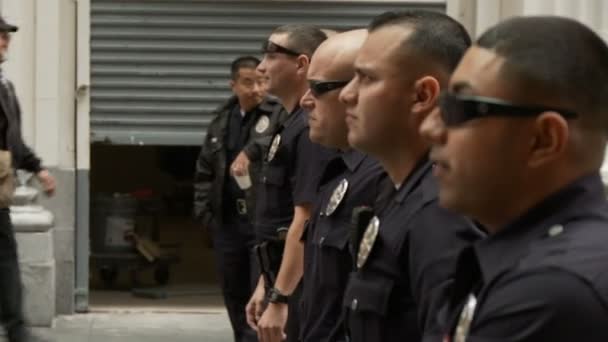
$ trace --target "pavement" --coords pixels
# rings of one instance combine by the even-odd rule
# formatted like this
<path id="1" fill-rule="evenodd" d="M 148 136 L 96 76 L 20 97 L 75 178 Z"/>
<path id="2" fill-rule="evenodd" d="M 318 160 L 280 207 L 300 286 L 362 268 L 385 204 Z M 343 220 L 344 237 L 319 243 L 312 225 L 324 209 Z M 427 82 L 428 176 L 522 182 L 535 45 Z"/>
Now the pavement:
<path id="1" fill-rule="evenodd" d="M 195 341 L 216 342 L 232 342 L 232 337 L 229 320 L 225 311 L 217 311 L 205 313 L 178 313 L 170 312 L 162 313 L 140 312 L 125 312 L 95 313 L 58 317 L 55 321 L 53 328 L 36 328 L 32 331 L 38 336 L 52 342 L 168 342 L 191 342 Z"/>

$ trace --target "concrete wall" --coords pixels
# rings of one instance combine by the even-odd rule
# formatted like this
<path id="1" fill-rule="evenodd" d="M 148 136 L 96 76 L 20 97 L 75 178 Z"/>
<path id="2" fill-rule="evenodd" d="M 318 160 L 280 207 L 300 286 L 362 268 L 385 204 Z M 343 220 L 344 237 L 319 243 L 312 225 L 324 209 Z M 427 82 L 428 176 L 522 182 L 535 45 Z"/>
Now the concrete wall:
<path id="1" fill-rule="evenodd" d="M 0 9 L 6 20 L 19 26 L 19 30 L 13 37 L 8 61 L 2 66 L 7 75 L 15 84 L 23 112 L 23 134 L 26 141 L 38 154 L 57 179 L 58 185 L 57 197 L 42 200 L 42 204 L 55 214 L 55 225 L 53 232 L 56 286 L 55 306 L 57 313 L 73 313 L 74 270 L 75 202 L 75 136 L 75 131 L 76 22 L 77 1 L 71 0 L 1 0 Z M 21 253 L 26 257 L 30 252 L 24 243 Z"/>
<path id="2" fill-rule="evenodd" d="M 557 15 L 572 18 L 578 20 L 592 28 L 606 40 L 608 40 L 608 3 L 604 0 L 583 0 L 579 1 L 569 0 L 447 0 L 448 13 L 462 22 L 473 36 L 477 37 L 486 29 L 502 20 L 513 16 L 530 15 Z"/>

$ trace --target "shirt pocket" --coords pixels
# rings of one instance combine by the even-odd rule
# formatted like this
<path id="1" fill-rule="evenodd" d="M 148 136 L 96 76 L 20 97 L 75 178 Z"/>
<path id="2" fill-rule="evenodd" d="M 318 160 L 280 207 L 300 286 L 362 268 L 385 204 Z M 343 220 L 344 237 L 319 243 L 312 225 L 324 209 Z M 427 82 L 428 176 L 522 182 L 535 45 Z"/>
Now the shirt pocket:
<path id="1" fill-rule="evenodd" d="M 351 273 L 350 280 L 345 293 L 343 304 L 347 311 L 348 326 L 350 334 L 354 337 L 353 341 L 379 341 L 384 340 L 386 319 L 389 309 L 389 302 L 394 284 L 394 280 L 377 277 L 369 279 L 362 279 L 358 273 Z"/>
<path id="2" fill-rule="evenodd" d="M 319 276 L 324 288 L 336 291 L 343 292 L 347 280 L 347 276 L 352 269 L 352 258 L 347 248 L 349 239 L 349 232 L 347 223 L 341 222 L 330 222 L 326 218 L 322 218 L 317 221 L 318 226 L 313 237 L 309 236 L 315 240 L 312 242 L 318 252 L 318 264 Z"/>

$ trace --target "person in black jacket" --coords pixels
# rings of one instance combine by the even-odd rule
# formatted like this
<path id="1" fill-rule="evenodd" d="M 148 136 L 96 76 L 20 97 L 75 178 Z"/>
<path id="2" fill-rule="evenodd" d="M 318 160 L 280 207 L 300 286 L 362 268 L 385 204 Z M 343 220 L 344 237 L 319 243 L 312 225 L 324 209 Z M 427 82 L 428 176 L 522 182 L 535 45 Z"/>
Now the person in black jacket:
<path id="1" fill-rule="evenodd" d="M 252 224 L 255 202 L 254 185 L 242 190 L 230 173 L 230 165 L 238 153 L 246 151 L 253 156 L 261 154 L 270 139 L 266 137 L 274 131 L 285 111 L 276 99 L 266 96 L 265 77 L 255 69 L 260 62 L 256 57 L 246 56 L 235 59 L 231 67 L 231 85 L 234 95 L 220 107 L 210 125 L 196 166 L 195 187 L 195 215 L 210 232 L 213 237 L 215 257 L 225 301 L 233 329 L 235 341 L 257 341 L 256 334 L 246 323 L 245 314 L 245 306 L 252 293 L 252 287 L 257 276 L 255 263 L 250 252 L 255 240 Z M 253 184 L 258 184 L 260 164 L 255 162 L 249 165 L 248 176 Z"/>
<path id="2" fill-rule="evenodd" d="M 17 255 L 17 248 L 15 237 L 8 207 L 2 207 L 0 213 L 0 319 L 7 332 L 7 336 L 10 342 L 32 341 L 33 337 L 29 335 L 25 327 L 22 306 L 22 287 Z M 13 84 L 0 72 L 0 150 L 7 150 L 11 152 L 13 169 L 24 169 L 35 174 L 47 195 L 53 195 L 56 185 L 54 178 L 42 165 L 40 160 L 35 154 L 23 141 L 21 133 L 21 111 Z M 6 53 L 10 43 L 11 34 L 17 31 L 17 27 L 7 23 L 0 16 L 0 62 L 4 62 Z"/>

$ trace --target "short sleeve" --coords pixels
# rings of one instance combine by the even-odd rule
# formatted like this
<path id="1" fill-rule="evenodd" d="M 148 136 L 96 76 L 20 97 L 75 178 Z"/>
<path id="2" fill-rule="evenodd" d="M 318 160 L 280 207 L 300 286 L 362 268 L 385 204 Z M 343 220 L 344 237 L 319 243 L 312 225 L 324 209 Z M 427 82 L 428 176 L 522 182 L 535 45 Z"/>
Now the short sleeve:
<path id="1" fill-rule="evenodd" d="M 300 133 L 295 151 L 296 155 L 295 162 L 291 179 L 294 205 L 313 204 L 317 198 L 320 180 L 326 165 L 332 155 L 332 151 L 312 142 L 309 137 L 309 130 L 305 129 Z"/>

